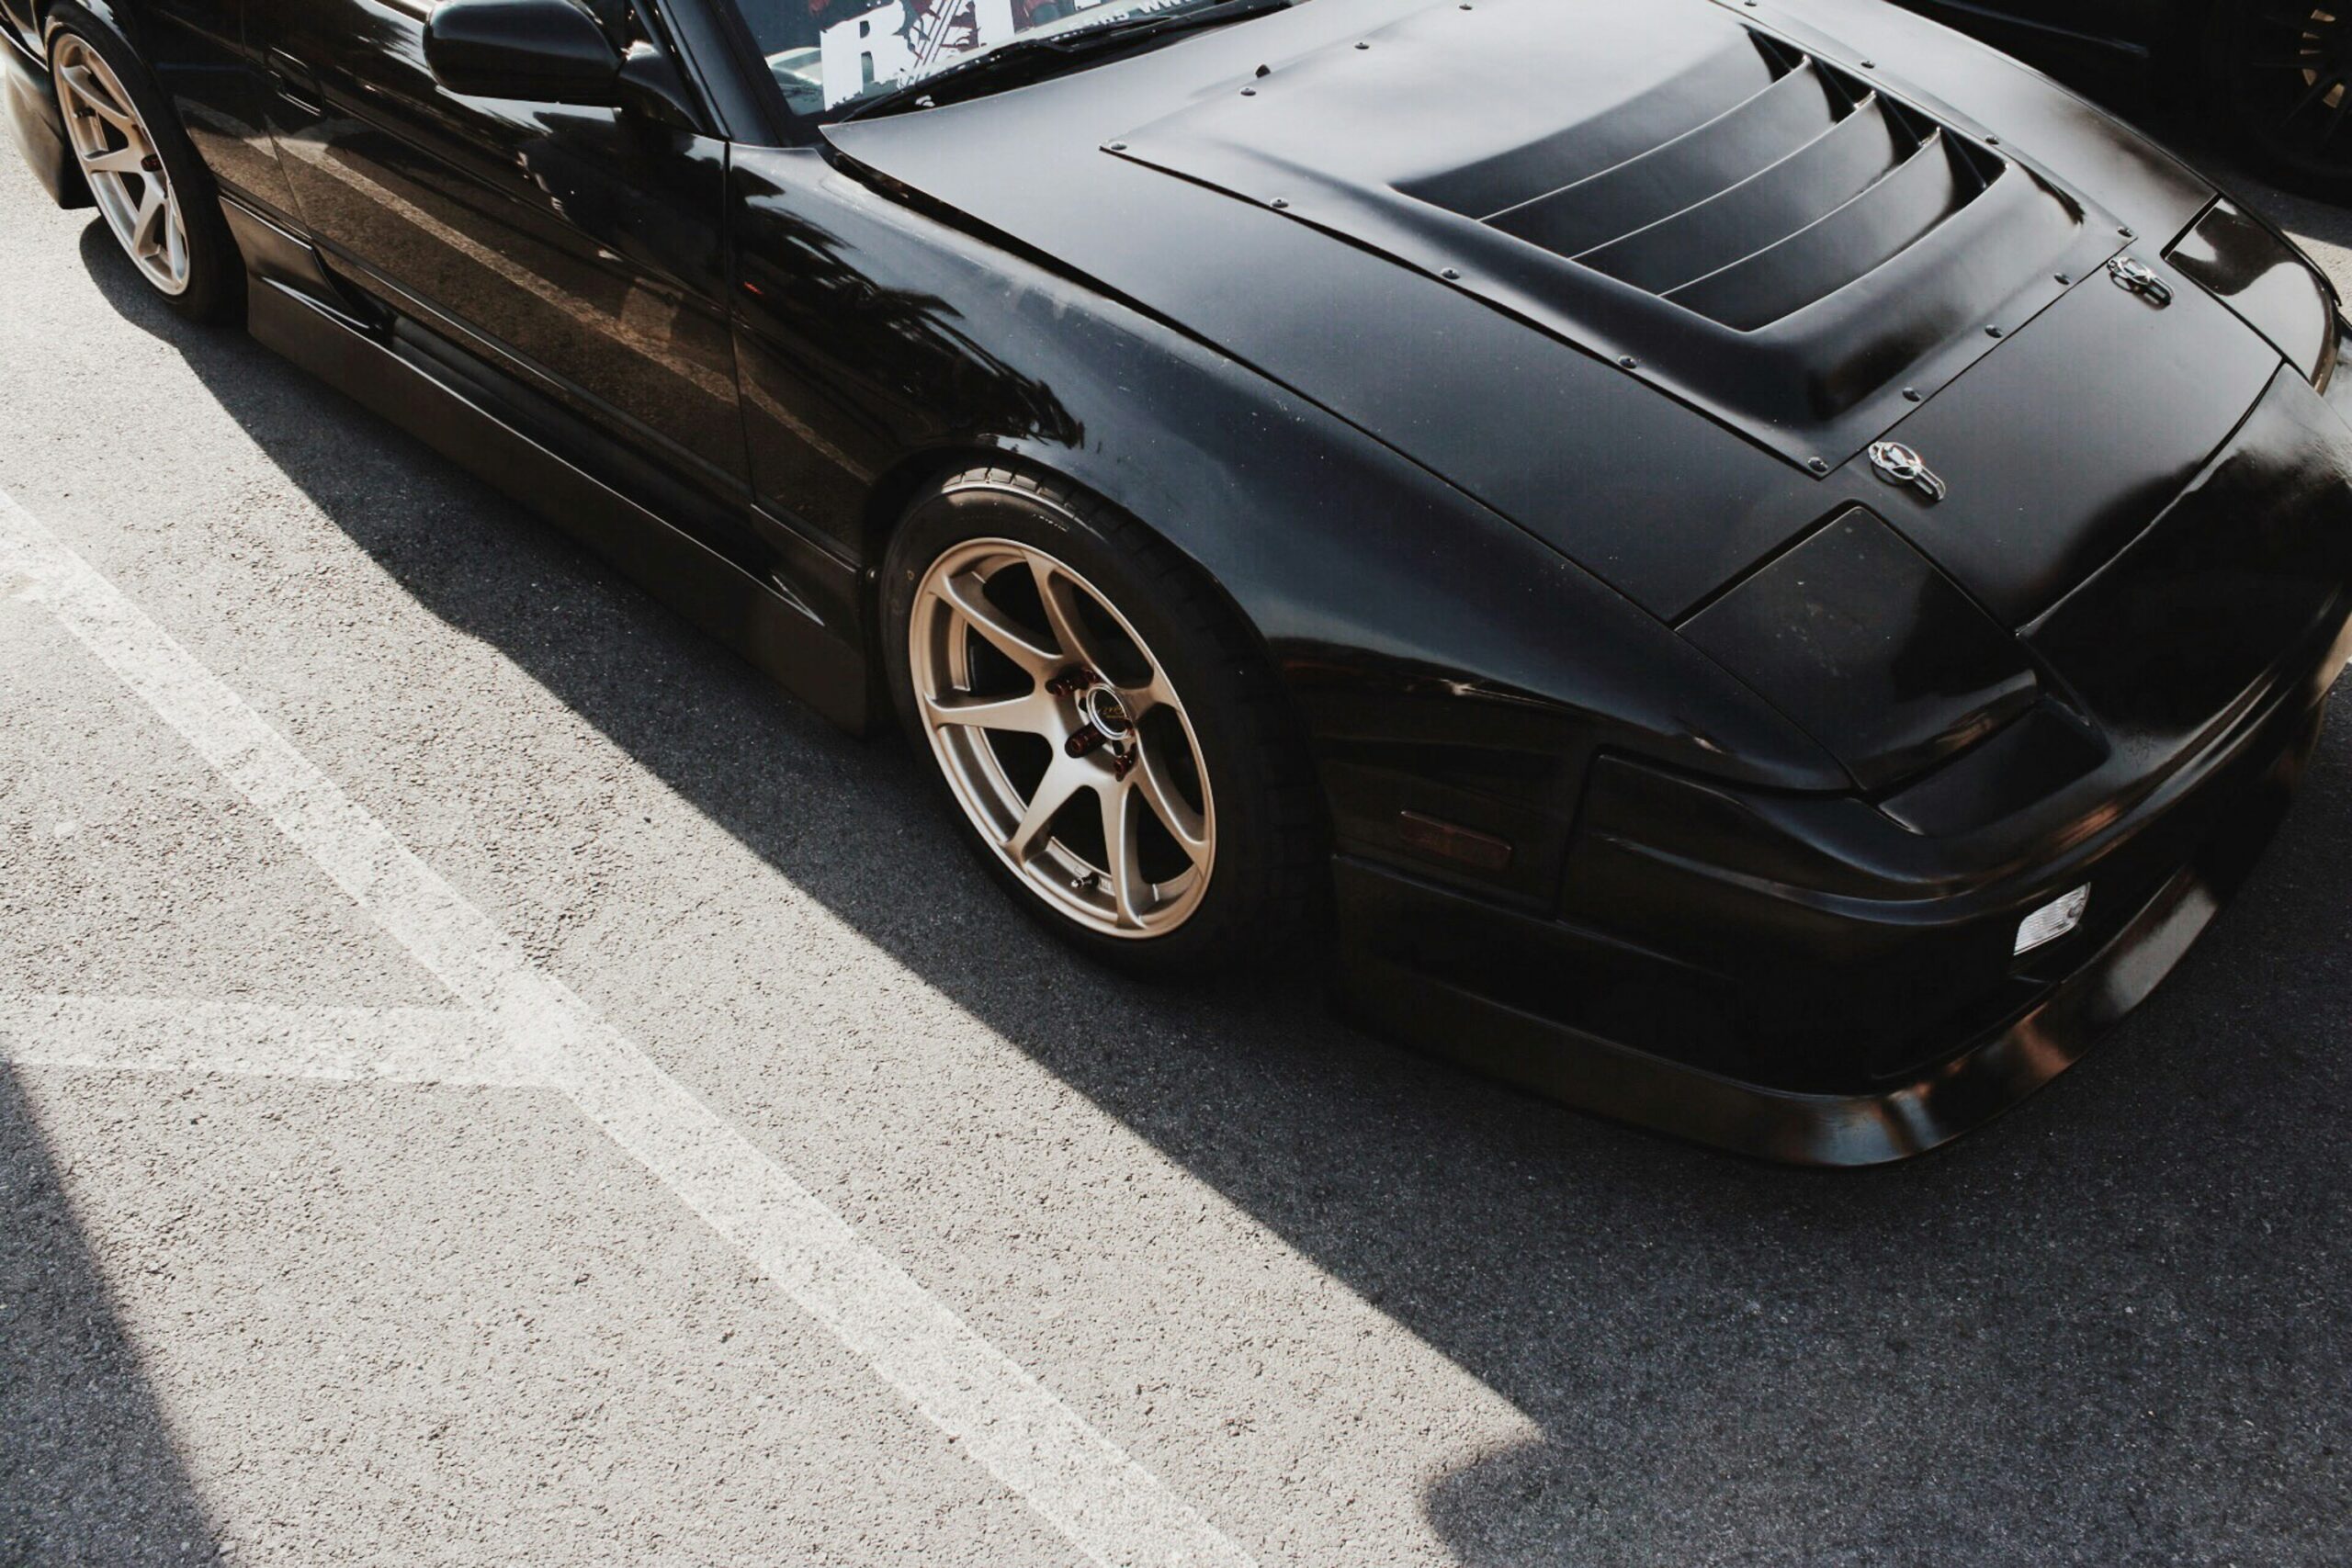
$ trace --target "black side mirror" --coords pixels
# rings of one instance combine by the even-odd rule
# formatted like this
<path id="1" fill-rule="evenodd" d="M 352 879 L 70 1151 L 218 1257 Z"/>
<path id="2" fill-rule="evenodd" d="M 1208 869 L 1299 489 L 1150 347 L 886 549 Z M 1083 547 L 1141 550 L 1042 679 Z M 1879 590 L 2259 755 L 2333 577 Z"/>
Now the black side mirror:
<path id="1" fill-rule="evenodd" d="M 424 27 L 424 53 L 435 78 L 450 91 L 467 96 L 537 102 L 615 107 L 623 100 L 622 57 L 597 20 L 573 0 L 438 0 Z"/>

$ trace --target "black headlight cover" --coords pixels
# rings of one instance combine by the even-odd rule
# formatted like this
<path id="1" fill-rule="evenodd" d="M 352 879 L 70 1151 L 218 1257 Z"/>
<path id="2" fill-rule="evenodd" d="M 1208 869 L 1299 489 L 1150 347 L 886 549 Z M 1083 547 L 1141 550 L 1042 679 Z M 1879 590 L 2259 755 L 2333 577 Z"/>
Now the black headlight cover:
<path id="1" fill-rule="evenodd" d="M 2218 201 L 2166 254 L 2175 269 L 2217 298 L 2277 347 L 2313 385 L 2326 388 L 2335 363 L 2335 301 L 2324 277 L 2276 232 L 2226 199 Z"/>
<path id="2" fill-rule="evenodd" d="M 1931 562 L 1868 511 L 1854 507 L 1743 581 L 1680 626 L 1681 634 L 1772 704 L 1838 760 L 1865 792 L 1884 791 L 1983 740 L 2035 704 L 2040 682 L 2025 649 Z"/>

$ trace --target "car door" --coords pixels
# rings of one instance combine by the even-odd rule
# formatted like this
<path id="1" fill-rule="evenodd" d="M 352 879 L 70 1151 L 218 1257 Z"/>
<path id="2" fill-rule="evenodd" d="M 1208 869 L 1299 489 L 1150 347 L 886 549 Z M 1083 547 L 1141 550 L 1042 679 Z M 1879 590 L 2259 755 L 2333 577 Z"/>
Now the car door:
<path id="1" fill-rule="evenodd" d="M 529 433 L 591 471 L 616 482 L 763 579 L 767 553 L 747 521 L 744 453 L 727 312 L 726 142 L 695 121 L 695 105 L 682 92 L 675 112 L 490 100 L 447 91 L 427 68 L 423 38 L 431 0 L 251 0 L 250 34 L 272 76 L 278 155 L 302 220 L 339 272 L 514 378 Z M 651 47 L 670 48 L 650 14 L 621 23 Z"/>

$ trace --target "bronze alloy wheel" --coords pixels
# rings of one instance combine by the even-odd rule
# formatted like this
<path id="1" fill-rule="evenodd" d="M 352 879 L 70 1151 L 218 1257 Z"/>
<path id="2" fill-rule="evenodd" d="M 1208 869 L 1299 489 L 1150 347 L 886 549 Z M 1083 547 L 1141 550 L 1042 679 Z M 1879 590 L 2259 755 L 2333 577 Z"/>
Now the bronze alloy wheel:
<path id="1" fill-rule="evenodd" d="M 1216 810 L 1192 718 L 1161 664 L 1132 624 L 1080 572 L 1050 554 L 1006 538 L 960 542 L 934 559 L 918 586 L 908 624 L 909 661 L 922 728 L 952 794 L 985 842 L 1049 908 L 1097 935 L 1129 940 L 1162 937 L 1182 926 L 1199 908 L 1216 870 Z"/>
<path id="2" fill-rule="evenodd" d="M 184 295 L 190 284 L 191 253 L 187 221 L 155 138 L 118 74 L 87 41 L 71 31 L 60 31 L 51 44 L 51 66 L 71 145 L 102 217 L 119 243 L 150 284 L 167 296 Z"/>

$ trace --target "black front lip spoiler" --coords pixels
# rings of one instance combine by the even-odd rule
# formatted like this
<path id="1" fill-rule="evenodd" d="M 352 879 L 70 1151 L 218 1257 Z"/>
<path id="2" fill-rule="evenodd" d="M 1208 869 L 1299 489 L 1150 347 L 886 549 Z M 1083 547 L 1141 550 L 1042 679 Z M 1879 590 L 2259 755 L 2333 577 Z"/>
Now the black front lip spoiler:
<path id="1" fill-rule="evenodd" d="M 2348 651 L 2339 637 L 2325 666 L 2282 697 L 2212 773 L 2227 775 L 2233 807 L 2195 852 L 2120 931 L 2020 1015 L 1968 1042 L 1912 1081 L 1871 1094 L 1823 1094 L 1781 1090 L 1674 1062 L 1535 1014 L 1415 966 L 1360 940 L 1342 942 L 1336 978 L 1338 1005 L 1363 1026 L 1576 1107 L 1744 1155 L 1792 1165 L 1847 1168 L 1885 1165 L 1924 1155 L 1998 1116 L 2069 1068 L 2171 974 L 2274 837 L 2318 737 L 2328 687 Z M 1341 899 L 1396 897 L 1399 879 L 1359 862 L 1341 864 Z M 1423 905 L 1424 919 L 1446 918 Z"/>
<path id="2" fill-rule="evenodd" d="M 2069 1068 L 2170 973 L 2221 908 L 2219 900 L 2194 869 L 2182 871 L 2093 962 L 2029 1014 L 1916 1083 L 1877 1095 L 1835 1096 L 1790 1093 L 1726 1078 L 1570 1030 L 1448 983 L 1378 961 L 1342 964 L 1350 1010 L 1394 1021 L 1427 1016 L 1433 1006 L 1451 1016 L 1443 1055 L 1570 1105 L 1730 1151 L 1790 1165 L 1850 1168 L 1886 1165 L 1920 1156 L 1990 1121 Z"/>

